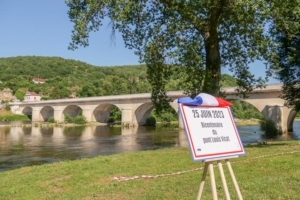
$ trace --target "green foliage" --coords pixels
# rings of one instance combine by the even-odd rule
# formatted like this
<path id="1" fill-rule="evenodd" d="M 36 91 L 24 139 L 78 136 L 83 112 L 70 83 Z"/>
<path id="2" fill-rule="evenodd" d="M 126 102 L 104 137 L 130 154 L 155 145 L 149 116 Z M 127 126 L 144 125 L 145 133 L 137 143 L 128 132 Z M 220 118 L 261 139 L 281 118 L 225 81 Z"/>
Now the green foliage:
<path id="1" fill-rule="evenodd" d="M 68 98 L 72 94 L 79 97 L 87 97 L 107 95 L 132 94 L 137 93 L 144 93 L 151 92 L 151 86 L 147 78 L 147 68 L 145 65 L 128 66 L 101 67 L 92 66 L 82 62 L 54 57 L 24 56 L 26 57 L 0 58 L 0 70 L 4 73 L 0 73 L 0 80 L 3 81 L 3 87 L 11 87 L 18 99 L 22 100 L 24 96 L 23 91 L 35 92 L 42 95 L 42 100 L 46 100 L 64 98 Z M 168 73 L 170 73 L 165 88 L 167 91 L 182 90 L 184 89 L 186 73 L 182 67 L 169 67 Z M 222 86 L 233 86 L 235 79 L 225 74 L 223 76 Z M 46 79 L 46 83 L 42 84 L 35 84 L 31 81 L 34 77 L 38 77 Z M 65 70 L 61 66 L 71 72 L 65 76 Z M 13 68 L 15 63 L 18 63 L 18 68 Z M 163 96 L 157 96 L 158 99 Z M 39 66 L 43 66 L 42 70 Z"/>
<path id="2" fill-rule="evenodd" d="M 69 115 L 67 115 L 69 114 L 65 115 L 64 120 L 65 123 L 73 123 L 74 119 Z"/>
<path id="3" fill-rule="evenodd" d="M 221 80 L 221 86 L 224 87 L 232 87 L 237 86 L 237 80 L 231 76 L 227 74 L 223 74 Z"/>
<path id="4" fill-rule="evenodd" d="M 26 115 L 12 114 L 10 115 L 3 115 L 5 116 L 0 115 L 0 121 L 30 121 L 30 120 Z"/>
<path id="5" fill-rule="evenodd" d="M 87 122 L 85 117 L 81 115 L 79 115 L 75 117 L 73 121 L 74 124 L 86 124 Z"/>
<path id="6" fill-rule="evenodd" d="M 146 119 L 145 127 L 146 126 L 155 126 L 156 125 L 156 121 L 155 117 L 151 116 L 150 117 Z"/>
<path id="7" fill-rule="evenodd" d="M 16 98 L 21 101 L 23 101 L 24 100 L 25 92 L 22 91 L 18 89 L 15 94 Z"/>
<path id="8" fill-rule="evenodd" d="M 41 95 L 43 100 L 51 99 L 68 98 L 72 93 L 79 97 L 86 97 L 117 94 L 140 93 L 150 92 L 150 85 L 148 82 L 146 72 L 146 66 L 140 65 L 133 66 L 97 67 L 78 61 L 54 57 L 24 56 L 22 57 L 18 57 L 0 58 L 0 80 L 2 81 L 1 88 L 10 88 L 15 93 L 19 91 L 26 91 L 35 92 Z M 46 79 L 46 83 L 42 84 L 36 84 L 32 82 L 32 79 L 37 77 Z"/>
<path id="9" fill-rule="evenodd" d="M 279 132 L 275 124 L 272 120 L 268 119 L 269 120 L 260 120 L 260 123 L 261 131 L 264 131 L 264 133 L 266 136 L 271 138 L 276 137 L 279 135 Z"/>
<path id="10" fill-rule="evenodd" d="M 114 120 L 113 121 L 113 122 L 117 121 L 121 121 L 122 113 L 120 109 L 118 109 L 115 105 L 110 111 L 110 119 Z"/>
<path id="11" fill-rule="evenodd" d="M 67 114 L 66 116 L 65 114 L 64 122 L 67 123 L 82 124 L 86 124 L 87 122 L 85 117 L 80 114 L 82 113 L 80 113 L 75 117 L 74 118 Z"/>
<path id="12" fill-rule="evenodd" d="M 300 111 L 300 89 L 299 85 L 300 73 L 300 58 L 299 54 L 300 48 L 300 35 L 299 31 L 293 37 L 289 37 L 286 31 L 278 31 L 277 36 L 277 40 L 282 44 L 277 47 L 277 51 L 279 62 L 280 70 L 278 74 L 279 79 L 283 84 L 283 88 L 282 86 L 283 92 L 281 97 L 286 100 L 285 103 L 288 107 L 295 109 L 296 111 Z M 298 23 L 300 18 L 297 18 Z"/>
<path id="13" fill-rule="evenodd" d="M 115 119 L 110 117 L 107 122 L 108 123 L 114 123 L 115 121 Z"/>
<path id="14" fill-rule="evenodd" d="M 249 119 L 253 118 L 258 119 L 262 119 L 264 118 L 262 114 L 252 105 L 246 102 L 239 100 L 233 100 L 231 101 L 232 105 L 232 112 L 234 117 L 240 119 Z"/>
<path id="15" fill-rule="evenodd" d="M 5 107 L 6 111 L 9 111 L 10 109 L 10 105 L 6 104 Z"/>
<path id="16" fill-rule="evenodd" d="M 151 116 L 155 118 L 157 122 L 165 122 L 178 121 L 178 115 L 174 109 L 170 106 L 168 106 L 168 107 L 160 112 L 156 112 L 158 111 L 156 109 L 153 109 L 152 113 L 151 111 Z"/>
<path id="17" fill-rule="evenodd" d="M 55 123 L 54 117 L 49 117 L 47 121 L 49 123 Z"/>
<path id="18" fill-rule="evenodd" d="M 158 112 L 162 111 L 168 100 L 166 93 L 170 85 L 175 86 L 172 77 L 172 68 L 178 68 L 183 81 L 180 86 L 189 96 L 193 97 L 199 93 L 204 92 L 215 95 L 220 94 L 221 80 L 221 67 L 227 67 L 237 79 L 231 84 L 238 85 L 237 90 L 241 95 L 245 96 L 256 87 L 261 87 L 266 83 L 261 77 L 257 78 L 249 71 L 249 64 L 259 60 L 264 60 L 266 64 L 266 77 L 272 76 L 273 72 L 277 70 L 277 66 L 274 61 L 275 56 L 275 49 L 279 46 L 270 27 L 274 26 L 287 29 L 287 32 L 297 30 L 299 33 L 299 26 L 295 23 L 290 23 L 291 19 L 299 22 L 299 1 L 282 1 L 278 0 L 270 1 L 259 0 L 231 1 L 178 1 L 174 0 L 162 1 L 112 1 L 108 0 L 98 1 L 86 1 L 70 0 L 66 2 L 69 9 L 69 18 L 74 24 L 70 49 L 74 50 L 80 45 L 85 47 L 89 45 L 89 32 L 98 31 L 103 24 L 103 19 L 110 18 L 113 35 L 117 30 L 122 34 L 126 47 L 134 50 L 142 63 L 146 63 L 148 79 L 151 86 L 152 100 L 156 107 Z"/>

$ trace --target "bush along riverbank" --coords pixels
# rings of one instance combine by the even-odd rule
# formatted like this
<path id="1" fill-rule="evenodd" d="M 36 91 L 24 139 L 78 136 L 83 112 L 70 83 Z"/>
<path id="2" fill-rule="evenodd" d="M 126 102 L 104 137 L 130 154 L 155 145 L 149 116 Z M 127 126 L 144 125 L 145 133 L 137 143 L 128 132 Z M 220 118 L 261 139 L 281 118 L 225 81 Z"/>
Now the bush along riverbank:
<path id="1" fill-rule="evenodd" d="M 196 199 L 203 170 L 204 162 L 193 162 L 188 148 L 171 148 L 168 149 L 128 153 L 78 160 L 61 162 L 17 169 L 0 173 L 0 199 L 22 199 L 26 200 L 53 199 L 110 199 L 134 200 L 145 199 L 168 200 L 178 199 L 185 200 Z M 231 159 L 231 163 L 243 197 L 248 200 L 262 199 L 266 200 L 283 199 L 281 200 L 299 199 L 300 156 L 299 141 L 292 141 L 288 142 L 276 142 L 263 145 L 251 145 L 245 147 L 246 155 L 239 158 Z M 218 197 L 222 199 L 226 199 L 219 174 L 215 168 L 215 173 Z M 223 167 L 232 199 L 238 199 L 236 194 L 226 166 Z M 209 177 L 207 177 L 203 193 L 203 199 L 212 199 L 212 196 Z"/>

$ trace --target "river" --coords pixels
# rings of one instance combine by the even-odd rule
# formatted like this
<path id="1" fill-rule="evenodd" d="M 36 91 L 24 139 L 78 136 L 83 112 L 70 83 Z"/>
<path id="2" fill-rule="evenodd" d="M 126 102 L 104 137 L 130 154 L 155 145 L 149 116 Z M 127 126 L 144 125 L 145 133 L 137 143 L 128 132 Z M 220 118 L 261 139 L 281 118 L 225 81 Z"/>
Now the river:
<path id="1" fill-rule="evenodd" d="M 37 127 L 14 125 L 12 126 L 0 126 L 0 172 L 13 169 L 20 167 L 50 163 L 68 160 L 92 157 L 99 155 L 105 155 L 136 151 L 149 150 L 173 147 L 188 147 L 186 139 L 185 132 L 168 126 L 146 127 L 142 127 L 127 129 L 123 129 L 119 127 L 99 126 L 75 127 Z M 257 124 L 252 126 L 238 126 L 238 130 L 243 144 L 256 143 L 265 139 L 261 135 L 260 127 Z M 300 139 L 300 121 L 294 121 L 294 133 L 278 139 L 281 140 Z"/>

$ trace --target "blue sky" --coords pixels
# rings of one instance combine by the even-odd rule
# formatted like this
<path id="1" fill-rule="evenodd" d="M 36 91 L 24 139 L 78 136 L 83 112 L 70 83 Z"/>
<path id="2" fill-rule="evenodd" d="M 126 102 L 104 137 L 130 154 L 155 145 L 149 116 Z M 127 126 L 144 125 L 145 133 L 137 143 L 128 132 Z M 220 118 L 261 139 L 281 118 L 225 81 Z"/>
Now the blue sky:
<path id="1" fill-rule="evenodd" d="M 64 0 L 0 0 L 0 22 L 1 26 L 0 33 L 0 57 L 29 56 L 54 56 L 82 61 L 97 66 L 118 66 L 139 64 L 138 58 L 133 51 L 125 48 L 120 34 L 117 34 L 113 44 L 110 39 L 110 29 L 105 25 L 98 32 L 90 34 L 90 44 L 87 48 L 80 47 L 76 51 L 68 50 L 68 46 L 71 40 L 71 33 L 73 24 L 70 21 L 67 13 L 68 9 Z M 256 76 L 264 76 L 265 67 L 260 63 L 257 62 L 250 66 L 252 71 Z M 270 83 L 278 82 L 279 81 L 271 80 Z M 228 71 L 222 70 L 226 73 Z"/>

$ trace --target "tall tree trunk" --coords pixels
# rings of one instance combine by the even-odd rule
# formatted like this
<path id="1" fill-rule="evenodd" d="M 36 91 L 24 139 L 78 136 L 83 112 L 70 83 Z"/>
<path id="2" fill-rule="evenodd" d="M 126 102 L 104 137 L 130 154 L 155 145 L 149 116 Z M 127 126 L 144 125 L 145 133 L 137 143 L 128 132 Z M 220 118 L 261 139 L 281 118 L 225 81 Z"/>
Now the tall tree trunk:
<path id="1" fill-rule="evenodd" d="M 218 96 L 219 94 L 220 89 L 221 73 L 221 59 L 219 49 L 219 43 L 217 29 L 216 27 L 215 30 L 210 29 L 210 31 L 207 35 L 209 36 L 205 39 L 206 60 L 206 73 L 204 81 L 203 90 L 203 92 Z"/>
<path id="2" fill-rule="evenodd" d="M 218 31 L 219 19 L 222 13 L 225 4 L 225 0 L 219 0 L 215 5 L 215 1 L 211 1 L 211 5 L 210 9 L 208 13 L 208 22 L 206 30 L 203 34 L 205 44 L 206 58 L 206 73 L 203 88 L 203 92 L 210 93 L 208 94 L 219 96 L 221 76 L 221 61 L 219 41 Z"/>

